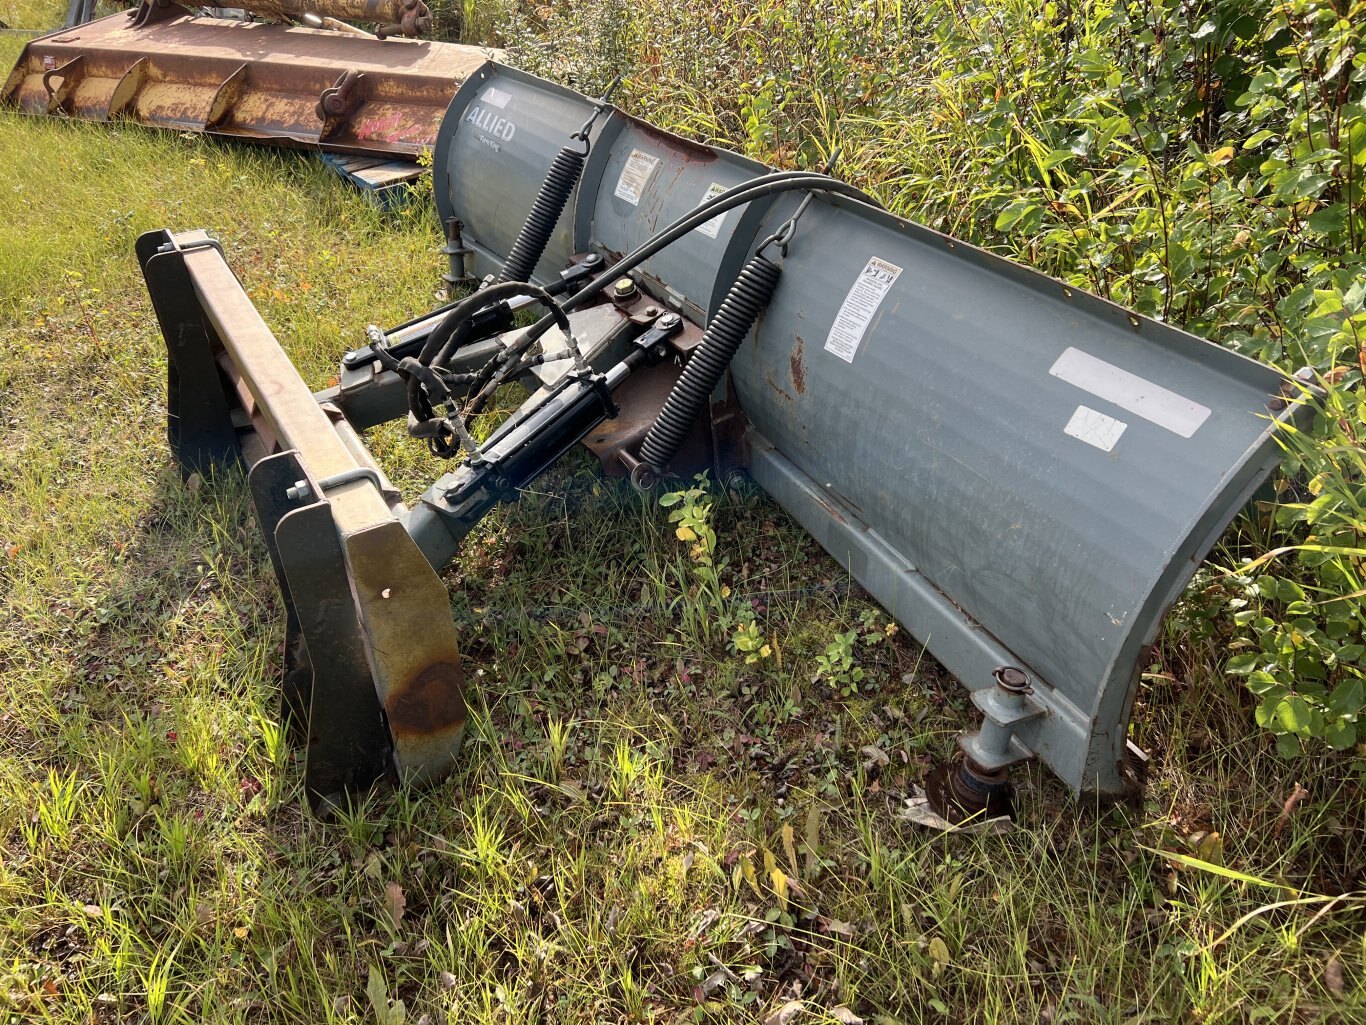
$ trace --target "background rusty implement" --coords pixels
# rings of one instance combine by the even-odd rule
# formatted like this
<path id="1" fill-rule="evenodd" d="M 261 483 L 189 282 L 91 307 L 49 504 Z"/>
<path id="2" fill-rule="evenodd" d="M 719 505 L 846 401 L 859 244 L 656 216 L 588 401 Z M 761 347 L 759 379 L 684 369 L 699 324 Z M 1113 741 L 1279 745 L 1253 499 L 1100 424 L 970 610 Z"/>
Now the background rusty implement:
<path id="1" fill-rule="evenodd" d="M 135 10 L 35 39 L 24 49 L 0 92 L 0 101 L 30 114 L 68 116 L 99 122 L 122 118 L 149 126 L 210 133 L 252 141 L 323 148 L 339 152 L 413 156 L 433 146 L 442 117 L 459 85 L 489 57 L 490 50 L 456 44 L 406 39 L 379 40 L 340 33 L 184 15 L 170 20 L 139 20 Z"/>

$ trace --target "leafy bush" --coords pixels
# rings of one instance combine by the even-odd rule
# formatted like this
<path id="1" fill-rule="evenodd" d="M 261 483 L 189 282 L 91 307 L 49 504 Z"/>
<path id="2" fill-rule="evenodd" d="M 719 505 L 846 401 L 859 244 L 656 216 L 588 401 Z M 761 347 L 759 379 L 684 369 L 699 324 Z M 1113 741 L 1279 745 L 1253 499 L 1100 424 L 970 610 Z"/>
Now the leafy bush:
<path id="1" fill-rule="evenodd" d="M 1284 502 L 1275 514 L 1293 542 L 1245 561 L 1231 581 L 1238 591 L 1228 605 L 1243 632 L 1227 645 L 1233 653 L 1225 668 L 1229 674 L 1246 677 L 1248 687 L 1259 699 L 1256 721 L 1276 735 L 1279 751 L 1288 756 L 1300 753 L 1305 742 L 1319 737 L 1335 750 L 1348 751 L 1366 736 L 1359 719 L 1366 706 L 1366 619 L 1360 600 L 1366 593 L 1366 546 L 1366 452 L 1355 440 L 1353 426 L 1366 416 L 1366 395 L 1330 389 L 1318 405 L 1317 422 L 1311 434 L 1287 428 L 1288 461 L 1307 482 L 1305 500 Z"/>

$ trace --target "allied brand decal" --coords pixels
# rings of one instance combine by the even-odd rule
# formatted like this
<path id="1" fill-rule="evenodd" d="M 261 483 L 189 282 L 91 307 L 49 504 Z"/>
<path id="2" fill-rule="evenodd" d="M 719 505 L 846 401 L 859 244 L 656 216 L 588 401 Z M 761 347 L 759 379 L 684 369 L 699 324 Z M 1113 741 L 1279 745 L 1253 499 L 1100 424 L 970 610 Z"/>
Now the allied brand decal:
<path id="1" fill-rule="evenodd" d="M 495 140 L 506 142 L 512 139 L 516 130 L 515 124 L 506 117 L 484 107 L 478 103 L 471 105 L 463 120 L 485 136 L 483 140 L 496 150 L 502 149 Z"/>

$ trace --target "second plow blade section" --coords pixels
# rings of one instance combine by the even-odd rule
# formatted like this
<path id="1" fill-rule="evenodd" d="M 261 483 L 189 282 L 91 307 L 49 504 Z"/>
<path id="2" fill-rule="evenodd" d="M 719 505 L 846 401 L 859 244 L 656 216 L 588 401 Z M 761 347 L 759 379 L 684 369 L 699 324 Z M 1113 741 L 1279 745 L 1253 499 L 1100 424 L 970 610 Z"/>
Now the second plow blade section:
<path id="1" fill-rule="evenodd" d="M 414 156 L 433 145 L 444 113 L 460 84 L 487 59 L 486 50 L 454 44 L 402 39 L 384 41 L 326 31 L 188 16 L 139 24 L 130 11 L 34 40 L 26 46 L 0 93 L 0 101 L 30 114 L 64 116 L 94 121 L 124 119 L 153 127 L 205 132 L 246 140 L 381 155 Z"/>

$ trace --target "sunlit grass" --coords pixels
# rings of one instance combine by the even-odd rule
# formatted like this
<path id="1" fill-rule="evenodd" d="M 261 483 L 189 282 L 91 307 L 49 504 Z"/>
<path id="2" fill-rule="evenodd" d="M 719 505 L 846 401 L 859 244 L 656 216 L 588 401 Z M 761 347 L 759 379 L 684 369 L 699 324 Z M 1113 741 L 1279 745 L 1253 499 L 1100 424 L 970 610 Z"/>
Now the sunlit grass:
<path id="1" fill-rule="evenodd" d="M 276 707 L 282 610 L 238 474 L 185 488 L 164 449 L 164 351 L 132 257 L 133 239 L 149 228 L 208 228 L 310 384 L 326 385 L 340 353 L 370 321 L 395 322 L 433 305 L 441 243 L 429 205 L 384 219 L 304 155 L 226 146 L 203 138 L 15 117 L 0 113 L 0 559 L 4 628 L 0 643 L 0 1009 L 9 1019 L 72 1022 L 491 1022 L 757 1021 L 798 999 L 806 1022 L 1077 1022 L 1356 1021 L 1366 1015 L 1362 898 L 1318 899 L 1362 887 L 1362 852 L 1351 790 L 1274 757 L 1210 654 L 1194 651 L 1185 679 L 1146 681 L 1135 736 L 1156 755 L 1144 806 L 1101 811 L 1078 804 L 1042 772 L 1021 771 L 1020 830 L 1003 837 L 929 836 L 897 818 L 903 796 L 970 718 L 963 694 L 900 635 L 859 648 L 868 688 L 845 701 L 815 677 L 815 660 L 834 636 L 881 614 L 782 512 L 755 493 L 717 493 L 714 520 L 734 602 L 756 602 L 781 655 L 749 666 L 701 621 L 713 611 L 686 593 L 690 564 L 665 515 L 575 457 L 473 537 L 448 580 L 476 695 L 467 750 L 450 780 L 425 791 L 374 795 L 326 824 L 304 813 L 297 754 L 284 748 Z M 438 468 L 391 429 L 371 439 L 395 479 L 411 496 Z M 882 168 L 913 137 L 883 129 Z M 1297 779 L 1312 795 L 1277 824 Z"/>

